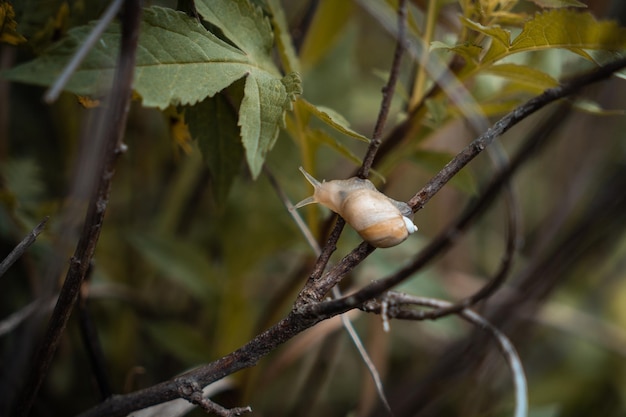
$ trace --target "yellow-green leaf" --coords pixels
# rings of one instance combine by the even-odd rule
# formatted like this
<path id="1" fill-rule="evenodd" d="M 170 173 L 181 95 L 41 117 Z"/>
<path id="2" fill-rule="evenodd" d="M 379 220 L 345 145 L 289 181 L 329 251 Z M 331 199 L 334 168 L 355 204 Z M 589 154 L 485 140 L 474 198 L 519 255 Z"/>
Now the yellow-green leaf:
<path id="1" fill-rule="evenodd" d="M 490 74 L 506 78 L 529 87 L 540 90 L 544 90 L 558 85 L 558 81 L 542 71 L 532 68 L 528 66 L 509 63 L 494 65 L 484 68 L 484 72 Z"/>
<path id="2" fill-rule="evenodd" d="M 309 112 L 331 127 L 339 131 L 344 134 L 369 143 L 369 139 L 363 135 L 355 131 L 349 127 L 349 123 L 345 118 L 335 111 L 329 108 L 322 106 L 316 106 L 302 99 L 302 103 Z"/>
<path id="3" fill-rule="evenodd" d="M 509 52 L 513 53 L 550 48 L 568 48 L 575 51 L 575 48 L 588 49 L 618 50 L 626 47 L 626 29 L 619 27 L 616 21 L 598 21 L 589 13 L 583 13 L 566 9 L 556 9 L 536 14 L 534 19 L 527 22 L 522 31 L 513 41 Z"/>
<path id="4" fill-rule="evenodd" d="M 451 46 L 439 41 L 433 41 L 431 44 L 431 50 L 441 49 L 456 53 L 465 59 L 466 63 L 471 65 L 475 64 L 479 61 L 480 55 L 483 50 L 481 46 L 469 43 L 460 44 Z"/>

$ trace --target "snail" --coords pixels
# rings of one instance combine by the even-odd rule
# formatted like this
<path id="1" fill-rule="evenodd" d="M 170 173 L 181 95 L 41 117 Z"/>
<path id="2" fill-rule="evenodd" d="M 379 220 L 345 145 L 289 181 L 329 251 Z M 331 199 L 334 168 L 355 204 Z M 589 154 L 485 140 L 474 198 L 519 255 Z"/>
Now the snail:
<path id="1" fill-rule="evenodd" d="M 314 194 L 296 204 L 295 209 L 313 203 L 319 203 L 343 217 L 347 223 L 353 227 L 363 239 L 373 246 L 381 248 L 391 247 L 399 244 L 418 229 L 411 219 L 413 213 L 410 207 L 405 203 L 393 200 L 377 190 L 371 181 L 355 177 L 345 180 L 336 180 L 319 182 L 301 167 L 301 171 L 314 188 Z"/>

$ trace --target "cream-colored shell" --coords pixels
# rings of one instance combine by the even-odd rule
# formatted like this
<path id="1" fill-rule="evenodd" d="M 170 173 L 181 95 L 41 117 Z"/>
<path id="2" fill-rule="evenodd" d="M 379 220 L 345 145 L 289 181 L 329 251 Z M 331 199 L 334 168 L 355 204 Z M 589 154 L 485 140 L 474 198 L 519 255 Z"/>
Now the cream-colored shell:
<path id="1" fill-rule="evenodd" d="M 397 245 L 405 240 L 412 233 L 418 229 L 406 214 L 411 215 L 411 209 L 404 203 L 395 201 L 378 191 L 368 179 L 353 178 L 346 180 L 335 180 L 321 183 L 300 168 L 304 175 L 314 187 L 314 195 L 297 204 L 296 208 L 313 203 L 320 203 L 343 217 L 347 223 L 355 229 L 364 240 L 376 247 L 385 248 Z"/>

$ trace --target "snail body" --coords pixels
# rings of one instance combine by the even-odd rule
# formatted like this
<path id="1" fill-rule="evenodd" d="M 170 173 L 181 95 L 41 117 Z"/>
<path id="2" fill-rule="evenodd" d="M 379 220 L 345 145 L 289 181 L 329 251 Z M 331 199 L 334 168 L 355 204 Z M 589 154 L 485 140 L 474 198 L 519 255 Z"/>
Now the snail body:
<path id="1" fill-rule="evenodd" d="M 336 180 L 320 182 L 313 177 L 300 167 L 301 171 L 314 188 L 314 195 L 296 204 L 295 208 L 299 208 L 308 204 L 317 203 L 321 204 L 343 217 L 348 224 L 355 229 L 362 238 L 373 246 L 381 248 L 392 247 L 404 241 L 410 234 L 416 232 L 417 228 L 409 216 L 412 216 L 412 211 L 406 203 L 393 200 L 377 190 L 371 181 L 355 177 L 345 180 Z"/>

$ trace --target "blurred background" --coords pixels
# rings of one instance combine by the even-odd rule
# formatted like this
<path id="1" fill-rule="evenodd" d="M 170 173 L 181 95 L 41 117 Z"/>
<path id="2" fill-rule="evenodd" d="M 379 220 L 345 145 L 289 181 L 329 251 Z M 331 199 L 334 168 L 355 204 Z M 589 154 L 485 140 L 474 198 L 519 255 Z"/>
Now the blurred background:
<path id="1" fill-rule="evenodd" d="M 197 145 L 183 124 L 184 108 L 163 112 L 132 103 L 125 139 L 129 150 L 119 159 L 107 215 L 83 299 L 101 342 L 112 391 L 121 394 L 149 386 L 231 352 L 287 314 L 315 258 L 265 175 L 253 182 L 244 163 L 226 196 L 218 195 Z M 557 123 L 551 143 L 517 173 L 513 182 L 521 208 L 520 250 L 507 285 L 478 309 L 512 339 L 521 357 L 528 380 L 531 417 L 626 416 L 626 116 L 626 81 L 617 77 L 583 90 L 580 105 L 558 119 L 550 119 L 554 105 L 520 123 L 500 139 L 509 154 L 542 122 Z M 57 292 L 76 244 L 87 201 L 79 180 L 93 168 L 83 163 L 90 144 L 79 142 L 82 132 L 92 130 L 95 111 L 67 93 L 51 106 L 41 103 L 44 89 L 0 80 L 0 257 L 4 257 L 45 215 L 51 218 L 37 242 L 0 280 L 0 415 L 12 402 L 49 315 L 50 303 L 39 304 L 37 312 L 11 325 L 11 315 Z M 354 311 L 351 316 L 382 377 L 395 416 L 508 416 L 514 407 L 510 372 L 491 340 L 456 317 L 424 322 L 392 321 L 390 333 L 384 333 L 380 317 Z M 252 368 L 228 377 L 230 385 L 214 399 L 224 406 L 250 405 L 257 416 L 385 416 L 363 362 L 338 321 L 330 319 L 287 343 Z M 282 2 L 302 64 L 303 98 L 341 113 L 355 131 L 371 136 L 395 46 L 394 38 L 357 2 L 303 1 Z M 500 201 L 444 256 L 401 286 L 402 291 L 454 301 L 480 288 L 498 267 L 505 247 L 505 211 Z M 388 196 L 406 201 L 476 135 L 462 120 L 430 103 L 416 135 L 390 152 L 378 167 Z M 414 217 L 420 231 L 396 248 L 375 251 L 345 282 L 345 291 L 393 273 L 457 216 L 493 175 L 494 167 L 486 155 L 480 155 Z M 76 313 L 71 319 L 32 415 L 40 416 L 74 415 L 100 402 Z M 29 40 L 28 48 L 0 45 L 0 62 L 3 70 L 33 58 L 73 27 L 100 16 L 107 2 L 28 0 L 14 4 L 19 31 Z M 348 155 L 362 157 L 367 145 L 327 129 L 311 147 L 319 179 L 347 178 L 359 167 Z M 294 203 L 313 191 L 297 171 L 302 162 L 302 143 L 283 131 L 265 164 Z M 466 86 L 478 101 L 508 103 L 489 113 L 493 121 L 534 94 L 513 88 L 501 79 L 481 75 Z M 450 41 L 460 30 L 458 1 L 414 1 L 409 8 L 416 22 L 425 22 L 425 11 L 436 2 L 440 10 L 432 40 Z M 558 79 L 592 68 L 589 63 L 565 50 L 553 50 L 526 58 Z M 408 55 L 404 60 L 386 134 L 407 117 L 405 110 L 416 66 Z M 584 0 L 589 12 L 600 18 L 626 19 L 624 1 Z M 337 260 L 361 242 L 355 232 L 346 227 L 332 260 Z M 314 206 L 301 212 L 319 236 L 328 212 Z M 533 14 L 538 6 L 521 0 L 514 11 Z M 175 8 L 175 2 L 144 2 Z"/>

